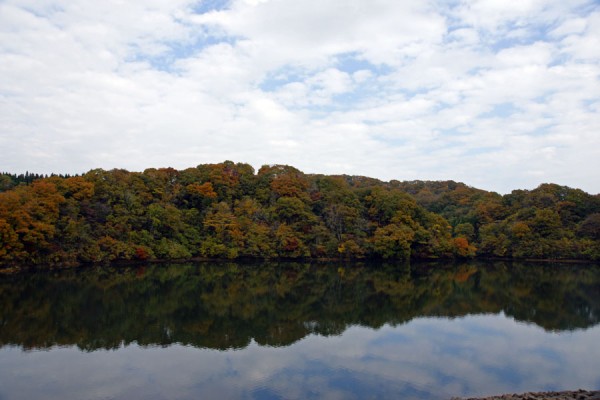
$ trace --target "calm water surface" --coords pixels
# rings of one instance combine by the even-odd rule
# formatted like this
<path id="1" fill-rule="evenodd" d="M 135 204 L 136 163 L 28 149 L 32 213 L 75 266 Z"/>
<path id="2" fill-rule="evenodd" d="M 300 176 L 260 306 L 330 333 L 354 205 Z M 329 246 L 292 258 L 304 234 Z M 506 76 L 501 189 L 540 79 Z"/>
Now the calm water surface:
<path id="1" fill-rule="evenodd" d="M 247 265 L 221 263 L 85 269 L 0 276 L 0 399 L 194 399 L 198 398 L 239 399 L 336 399 L 393 398 L 438 399 L 535 390 L 600 389 L 600 267 L 591 265 L 509 264 L 478 264 L 366 265 L 271 263 Z"/>

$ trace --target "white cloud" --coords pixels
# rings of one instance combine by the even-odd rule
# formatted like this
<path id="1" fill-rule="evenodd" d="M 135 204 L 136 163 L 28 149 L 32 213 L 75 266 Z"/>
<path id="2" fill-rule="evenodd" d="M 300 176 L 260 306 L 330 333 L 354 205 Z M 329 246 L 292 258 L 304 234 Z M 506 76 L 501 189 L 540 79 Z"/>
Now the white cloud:
<path id="1" fill-rule="evenodd" d="M 571 34 L 581 34 L 585 29 L 587 25 L 587 20 L 584 18 L 571 18 L 573 19 L 568 19 L 563 22 L 556 28 L 549 32 L 549 35 L 557 37 L 570 35 Z"/>
<path id="2" fill-rule="evenodd" d="M 374 63 L 394 61 L 396 56 L 402 54 L 404 47 L 416 43 L 441 40 L 445 28 L 442 17 L 432 12 L 432 8 L 420 2 L 393 2 L 381 1 L 363 2 L 358 0 L 346 1 L 339 0 L 326 2 L 315 0 L 300 2 L 286 1 L 234 2 L 231 10 L 206 14 L 194 19 L 200 24 L 220 27 L 230 34 L 247 38 L 255 53 L 261 61 L 273 68 L 283 64 L 292 63 L 307 67 L 323 66 L 333 55 L 346 52 L 359 52 Z"/>
<path id="3" fill-rule="evenodd" d="M 197 2 L 191 0 L 110 2 L 8 0 L 0 4 L 0 144 L 2 151 L 0 169 L 17 172 L 83 172 L 96 167 L 141 170 L 151 166 L 172 166 L 180 168 L 229 159 L 259 166 L 264 163 L 289 163 L 307 172 L 360 174 L 385 179 L 452 179 L 503 193 L 515 188 L 531 188 L 548 181 L 600 192 L 599 116 L 600 70 L 600 15 L 593 1 L 523 1 L 516 3 L 490 0 L 456 2 L 316 1 L 295 2 L 290 0 L 233 1 L 223 8 L 196 14 Z"/>
<path id="4" fill-rule="evenodd" d="M 499 66 L 525 66 L 538 65 L 545 66 L 551 63 L 553 59 L 553 46 L 547 43 L 542 42 L 538 42 L 531 45 L 523 46 L 516 46 L 506 49 L 501 50 L 496 56 Z"/>

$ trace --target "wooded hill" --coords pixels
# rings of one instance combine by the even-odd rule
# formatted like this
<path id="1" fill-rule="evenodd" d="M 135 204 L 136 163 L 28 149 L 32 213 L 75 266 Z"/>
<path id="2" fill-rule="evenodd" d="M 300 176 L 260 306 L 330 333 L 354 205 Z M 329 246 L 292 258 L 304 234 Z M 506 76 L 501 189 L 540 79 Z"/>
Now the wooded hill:
<path id="1" fill-rule="evenodd" d="M 171 168 L 148 169 L 143 172 L 92 170 L 81 176 L 54 176 L 18 181 L 15 175 L 0 174 L 0 265 L 57 265 L 137 259 L 236 258 L 374 258 L 393 259 L 471 257 L 543 258 L 600 260 L 600 195 L 591 195 L 580 190 L 546 183 L 533 190 L 516 190 L 504 196 L 451 181 L 437 182 L 424 181 L 386 182 L 360 176 L 332 176 L 305 174 L 293 167 L 283 165 L 263 166 L 257 173 L 251 165 L 228 161 L 218 164 L 205 164 L 179 171 Z"/>

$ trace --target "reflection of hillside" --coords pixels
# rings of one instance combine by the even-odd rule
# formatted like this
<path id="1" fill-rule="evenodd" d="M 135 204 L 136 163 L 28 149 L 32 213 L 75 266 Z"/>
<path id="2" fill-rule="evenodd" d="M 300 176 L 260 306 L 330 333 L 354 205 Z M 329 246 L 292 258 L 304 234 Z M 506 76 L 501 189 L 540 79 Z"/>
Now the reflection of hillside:
<path id="1" fill-rule="evenodd" d="M 42 348 L 54 345 L 76 345 L 87 350 L 110 348 L 133 342 L 143 345 L 166 345 L 175 342 L 216 349 L 246 347 L 253 338 L 260 345 L 286 346 L 312 333 L 324 335 L 340 334 L 350 325 L 362 325 L 377 328 L 385 324 L 399 324 L 421 316 L 457 317 L 469 314 L 502 312 L 521 321 L 532 322 L 548 330 L 569 330 L 593 326 L 600 321 L 600 269 L 596 267 L 508 264 L 418 265 L 341 266 L 267 263 L 262 265 L 213 264 L 187 265 L 155 265 L 141 268 L 77 270 L 8 276 L 0 278 L 0 345 L 14 344 L 28 348 Z"/>

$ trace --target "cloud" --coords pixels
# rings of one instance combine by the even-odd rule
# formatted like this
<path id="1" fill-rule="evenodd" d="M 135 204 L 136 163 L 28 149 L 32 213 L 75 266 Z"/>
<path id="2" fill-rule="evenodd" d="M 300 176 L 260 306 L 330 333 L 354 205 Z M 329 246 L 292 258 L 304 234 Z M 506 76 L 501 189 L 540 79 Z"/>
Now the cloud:
<path id="1" fill-rule="evenodd" d="M 516 188 L 532 188 L 543 182 L 554 182 L 598 193 L 599 141 L 600 13 L 594 1 L 524 1 L 514 4 L 491 0 L 450 2 L 320 1 L 273 0 L 104 2 L 7 0 L 0 5 L 0 145 L 2 149 L 2 171 L 83 172 L 96 167 L 138 169 L 165 166 L 181 168 L 228 159 L 260 165 L 275 163 L 291 164 L 307 172 L 360 174 L 386 179 L 452 179 L 490 190 L 506 192 Z"/>

